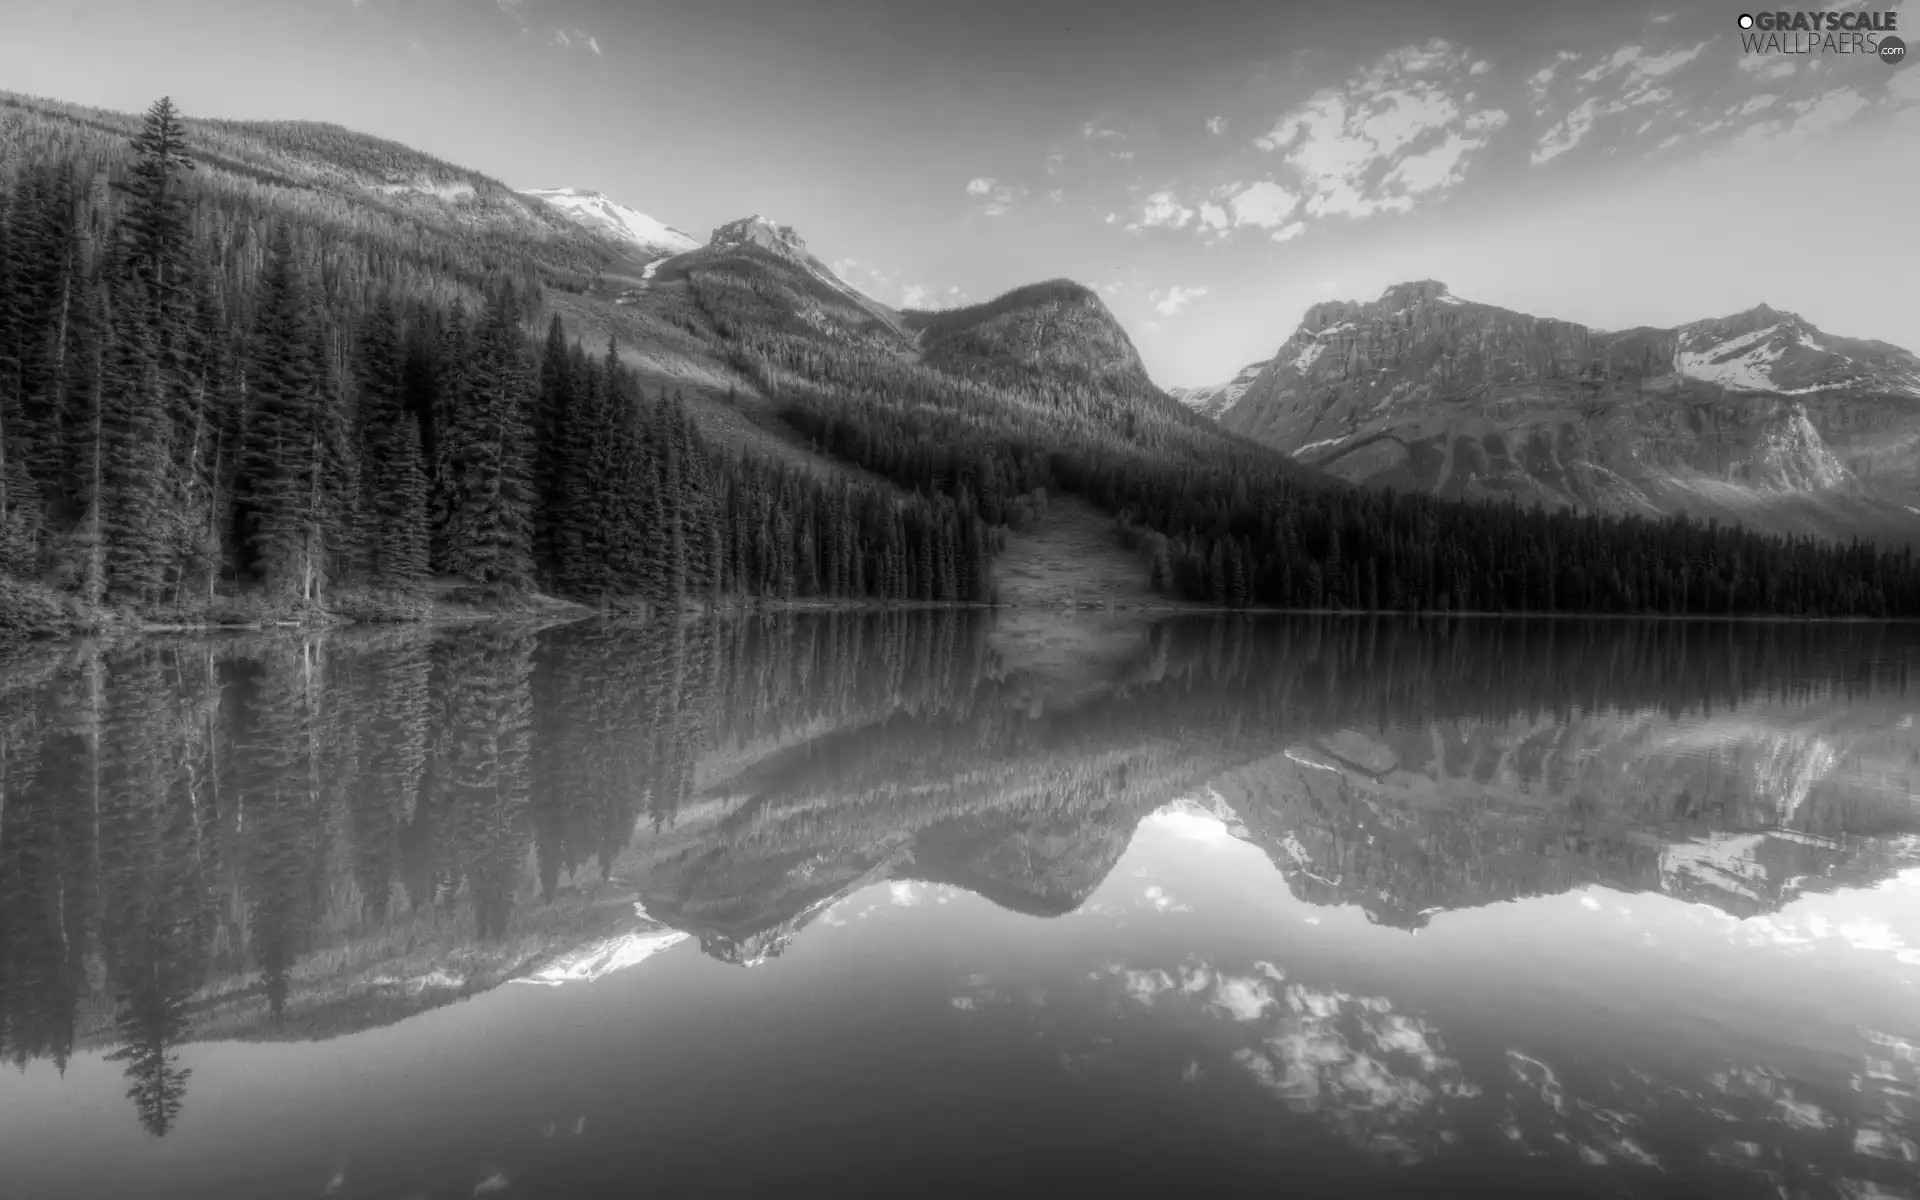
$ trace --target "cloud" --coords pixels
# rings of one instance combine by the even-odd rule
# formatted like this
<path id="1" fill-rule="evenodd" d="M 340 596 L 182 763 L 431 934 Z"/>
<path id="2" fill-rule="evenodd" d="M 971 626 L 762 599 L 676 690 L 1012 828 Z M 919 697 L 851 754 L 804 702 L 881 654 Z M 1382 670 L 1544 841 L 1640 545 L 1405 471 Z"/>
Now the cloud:
<path id="1" fill-rule="evenodd" d="M 900 307 L 910 309 L 923 307 L 928 297 L 930 289 L 924 285 L 914 284 L 905 287 L 902 292 Z"/>
<path id="2" fill-rule="evenodd" d="M 1080 127 L 1081 150 L 1097 157 L 1124 161 L 1136 158 L 1135 151 L 1130 147 L 1128 135 L 1121 131 L 1089 120 Z"/>
<path id="3" fill-rule="evenodd" d="M 1580 55 L 1569 51 L 1560 51 L 1554 61 L 1541 68 L 1527 79 L 1531 103 L 1536 110 L 1541 107 L 1561 67 L 1569 63 L 1578 61 Z"/>
<path id="4" fill-rule="evenodd" d="M 1760 121 L 1743 130 L 1731 140 L 1730 146 L 1735 153 L 1774 153 L 1831 132 L 1868 108 L 1870 104 L 1857 90 L 1844 88 L 1829 90 L 1821 94 L 1781 106 L 1793 114 Z"/>
<path id="5" fill-rule="evenodd" d="M 1421 153 L 1406 157 L 1387 172 L 1384 181 L 1414 195 L 1451 188 L 1464 181 L 1464 161 L 1470 153 L 1487 142 L 1493 134 L 1507 123 L 1507 115 L 1498 109 L 1470 114 L 1460 131 L 1450 132 L 1442 142 Z"/>
<path id="6" fill-rule="evenodd" d="M 596 38 L 575 27 L 555 28 L 550 31 L 553 44 L 563 49 L 578 47 L 589 51 L 598 57 L 603 53 Z"/>
<path id="7" fill-rule="evenodd" d="M 1044 161 L 1043 166 L 1045 173 L 1050 176 L 1059 175 L 1065 168 L 1065 156 L 1061 153 L 1056 151 L 1049 154 Z"/>
<path id="8" fill-rule="evenodd" d="M 1138 224 L 1150 227 L 1182 228 L 1196 217 L 1195 210 L 1182 205 L 1170 191 L 1160 191 L 1147 196 Z"/>
<path id="9" fill-rule="evenodd" d="M 1641 55 L 1641 47 L 1637 45 L 1627 45 L 1619 48 L 1611 55 L 1592 68 L 1578 76 L 1579 80 L 1586 83 L 1595 83 L 1605 78 L 1618 73 L 1638 61 Z"/>
<path id="10" fill-rule="evenodd" d="M 1304 222 L 1295 221 L 1273 232 L 1271 237 L 1274 242 L 1285 242 L 1301 235 L 1305 229 Z"/>
<path id="11" fill-rule="evenodd" d="M 1406 46 L 1382 56 L 1344 86 L 1317 91 L 1306 103 L 1281 115 L 1270 131 L 1254 141 L 1258 149 L 1281 152 L 1303 181 L 1307 215 L 1359 217 L 1412 210 L 1417 198 L 1441 193 L 1464 179 L 1466 161 L 1506 124 L 1507 115 L 1499 109 L 1473 109 L 1472 62 L 1463 49 L 1436 38 L 1421 46 Z"/>
<path id="12" fill-rule="evenodd" d="M 1573 78 L 1573 96 L 1567 98 L 1557 116 L 1551 116 L 1547 98 L 1559 68 L 1580 56 L 1560 51 L 1555 60 L 1528 78 L 1535 111 L 1549 121 L 1529 154 L 1533 166 L 1550 162 L 1581 144 L 1603 118 L 1638 108 L 1669 105 L 1676 93 L 1660 82 L 1701 57 L 1712 38 L 1687 46 L 1676 46 L 1651 55 L 1639 44 L 1622 45 Z M 1668 115 L 1659 113 L 1636 123 L 1635 136 L 1645 134 Z"/>
<path id="13" fill-rule="evenodd" d="M 1893 79 L 1888 83 L 1886 91 L 1889 97 L 1905 103 L 1920 104 L 1920 71 L 1908 70 L 1896 71 Z"/>
<path id="14" fill-rule="evenodd" d="M 1184 288 L 1179 286 L 1173 286 L 1164 291 L 1156 290 L 1150 293 L 1150 298 L 1156 311 L 1166 316 L 1176 315 L 1195 299 L 1207 294 L 1207 289 L 1203 287 Z"/>
<path id="15" fill-rule="evenodd" d="M 1764 81 L 1781 79 L 1791 75 L 1796 71 L 1797 65 L 1792 59 L 1760 54 L 1748 54 L 1741 57 L 1737 62 L 1738 67 Z"/>
<path id="16" fill-rule="evenodd" d="M 1550 161 L 1575 147 L 1593 126 L 1599 111 L 1599 103 L 1590 97 L 1570 111 L 1544 135 L 1530 156 L 1531 164 L 1538 165 Z"/>
<path id="17" fill-rule="evenodd" d="M 1300 204 L 1300 196 L 1271 181 L 1258 181 L 1236 192 L 1229 201 L 1235 224 L 1271 228 L 1282 225 Z"/>
<path id="18" fill-rule="evenodd" d="M 1210 201 L 1203 201 L 1199 206 L 1199 224 L 1202 229 L 1217 231 L 1224 231 L 1229 228 L 1232 222 L 1226 209 Z"/>
<path id="19" fill-rule="evenodd" d="M 1016 200 L 1025 194 L 1024 189 L 1001 182 L 991 177 L 977 177 L 968 182 L 966 189 L 967 194 L 980 200 L 979 211 L 986 216 L 1000 216 L 1009 211 Z"/>
<path id="20" fill-rule="evenodd" d="M 1708 45 L 1709 41 L 1703 41 L 1687 49 L 1677 49 L 1649 58 L 1643 58 L 1633 65 L 1631 72 L 1635 78 L 1645 79 L 1664 76 L 1698 58 Z"/>
<path id="21" fill-rule="evenodd" d="M 1224 116 L 1216 115 L 1208 118 L 1205 124 L 1208 133 L 1216 136 L 1224 132 L 1227 122 Z"/>

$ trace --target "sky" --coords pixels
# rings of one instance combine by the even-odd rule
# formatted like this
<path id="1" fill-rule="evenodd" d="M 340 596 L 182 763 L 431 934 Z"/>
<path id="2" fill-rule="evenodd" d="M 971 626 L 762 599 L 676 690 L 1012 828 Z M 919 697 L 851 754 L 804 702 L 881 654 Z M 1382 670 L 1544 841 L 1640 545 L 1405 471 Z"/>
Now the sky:
<path id="1" fill-rule="evenodd" d="M 1214 382 L 1275 351 L 1315 301 L 1371 298 L 1398 280 L 1440 278 L 1457 296 L 1606 328 L 1677 324 L 1771 303 L 1834 333 L 1919 348 L 1920 62 L 1888 66 L 1869 54 L 1748 53 L 1741 44 L 1740 0 L 1594 4 L 1355 0 L 1340 4 L 1223 0 L 399 0 L 8 0 L 0 88 L 133 111 L 168 93 L 189 116 L 321 119 L 391 138 L 519 187 L 593 188 L 703 239 L 720 223 L 754 212 L 791 225 L 848 281 L 889 305 L 930 307 L 980 301 L 1037 279 L 1069 277 L 1099 289 L 1163 387 Z M 1827 0 L 1833 10 L 1894 13 L 1903 38 L 1920 42 L 1920 4 Z"/>

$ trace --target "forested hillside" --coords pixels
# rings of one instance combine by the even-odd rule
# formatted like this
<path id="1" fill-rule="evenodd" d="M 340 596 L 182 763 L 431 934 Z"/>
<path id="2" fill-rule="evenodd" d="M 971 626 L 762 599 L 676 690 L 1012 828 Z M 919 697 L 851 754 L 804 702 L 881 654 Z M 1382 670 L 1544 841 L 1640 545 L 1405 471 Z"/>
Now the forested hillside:
<path id="1" fill-rule="evenodd" d="M 605 282 L 639 270 L 623 250 L 490 179 L 329 125 L 189 122 L 162 100 L 142 120 L 0 96 L 0 600 L 5 630 L 57 629 L 104 605 L 150 617 L 416 614 L 429 594 L 509 602 L 543 593 L 593 604 L 819 597 L 951 602 L 991 600 L 998 530 L 1029 527 L 1052 492 L 1074 493 L 1108 514 L 1151 585 L 1168 598 L 1233 607 L 1840 616 L 1920 616 L 1920 563 L 1911 552 L 1754 534 L 1734 527 L 1452 501 L 1347 487 L 1192 414 L 1152 384 L 1124 331 L 1093 292 L 1067 281 L 1043 282 L 959 311 L 893 313 L 834 280 L 791 232 L 725 240 L 652 266 L 619 296 Z M 693 402 L 633 366 L 666 356 L 706 382 Z M 738 408 L 703 392 L 737 383 Z M 828 457 L 855 470 L 808 470 Z"/>
<path id="2" fill-rule="evenodd" d="M 554 318 L 543 342 L 529 339 L 548 287 L 586 287 L 606 248 L 498 185 L 388 145 L 323 127 L 188 123 L 164 100 L 129 130 L 113 117 L 10 99 L 0 117 L 0 566 L 16 627 L 43 611 L 104 604 L 146 614 L 404 612 L 434 575 L 498 596 L 544 590 L 578 599 L 825 596 L 968 601 L 984 597 L 987 527 L 963 506 L 941 497 L 905 502 L 891 489 L 842 478 L 831 484 L 705 443 L 675 395 L 645 392 L 612 345 L 588 351 Z"/>

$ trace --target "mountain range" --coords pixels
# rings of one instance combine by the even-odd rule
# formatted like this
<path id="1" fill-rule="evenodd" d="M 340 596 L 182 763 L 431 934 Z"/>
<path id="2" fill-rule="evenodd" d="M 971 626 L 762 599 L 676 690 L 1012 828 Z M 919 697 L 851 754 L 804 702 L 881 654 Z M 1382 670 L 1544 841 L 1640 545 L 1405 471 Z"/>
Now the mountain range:
<path id="1" fill-rule="evenodd" d="M 1669 329 L 1597 330 L 1465 300 L 1432 280 L 1394 285 L 1371 303 L 1333 302 L 1314 305 L 1272 358 L 1248 365 L 1228 383 L 1180 391 L 1175 398 L 1234 430 L 1353 483 L 1467 499 L 1496 499 L 1624 513 L 1687 513 L 1789 532 L 1911 540 L 1920 534 L 1920 356 L 1889 344 L 1834 336 L 1798 316 L 1766 306 Z"/>
<path id="2" fill-rule="evenodd" d="M 1356 484 L 1470 500 L 1502 500 L 1607 513 L 1714 518 L 1768 531 L 1920 543 L 1920 357 L 1897 346 L 1828 334 L 1797 315 L 1765 306 L 1672 328 L 1605 331 L 1465 300 L 1435 280 L 1395 284 L 1374 301 L 1315 304 L 1276 352 L 1219 384 L 1167 390 L 1182 406 L 1230 431 L 1283 452 L 1301 464 Z M 889 326 L 916 333 L 926 319 L 900 318 L 834 276 L 791 229 L 754 216 L 716 229 L 709 246 L 754 245 L 785 257 Z M 695 248 L 660 236 L 661 223 L 587 192 L 533 192 L 587 227 L 611 233 L 641 255 L 668 258 Z"/>

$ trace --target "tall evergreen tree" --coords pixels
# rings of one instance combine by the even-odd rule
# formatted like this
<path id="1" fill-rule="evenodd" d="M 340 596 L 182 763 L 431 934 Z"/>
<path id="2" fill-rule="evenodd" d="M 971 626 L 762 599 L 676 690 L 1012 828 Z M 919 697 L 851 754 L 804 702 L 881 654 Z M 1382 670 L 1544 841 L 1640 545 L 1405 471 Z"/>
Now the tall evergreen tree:
<path id="1" fill-rule="evenodd" d="M 300 272 L 290 226 L 283 222 L 274 228 L 253 332 L 247 412 L 239 471 L 239 534 L 247 567 L 278 598 L 305 601 L 314 598 L 325 559 L 319 474 L 324 462 L 316 438 L 320 424 L 310 307 Z"/>
<path id="2" fill-rule="evenodd" d="M 522 345 L 507 296 L 495 296 L 473 341 L 465 396 L 449 416 L 445 459 L 447 507 L 446 556 L 449 570 L 484 584 L 523 589 L 533 582 L 532 536 L 536 498 L 533 489 L 529 419 L 530 395 Z"/>
<path id="3" fill-rule="evenodd" d="M 370 578 L 381 586 L 408 590 L 422 585 L 428 574 L 428 490 L 419 421 L 405 406 L 403 347 L 392 295 L 383 295 L 365 320 L 357 358 L 364 511 L 367 515 L 366 557 Z"/>

